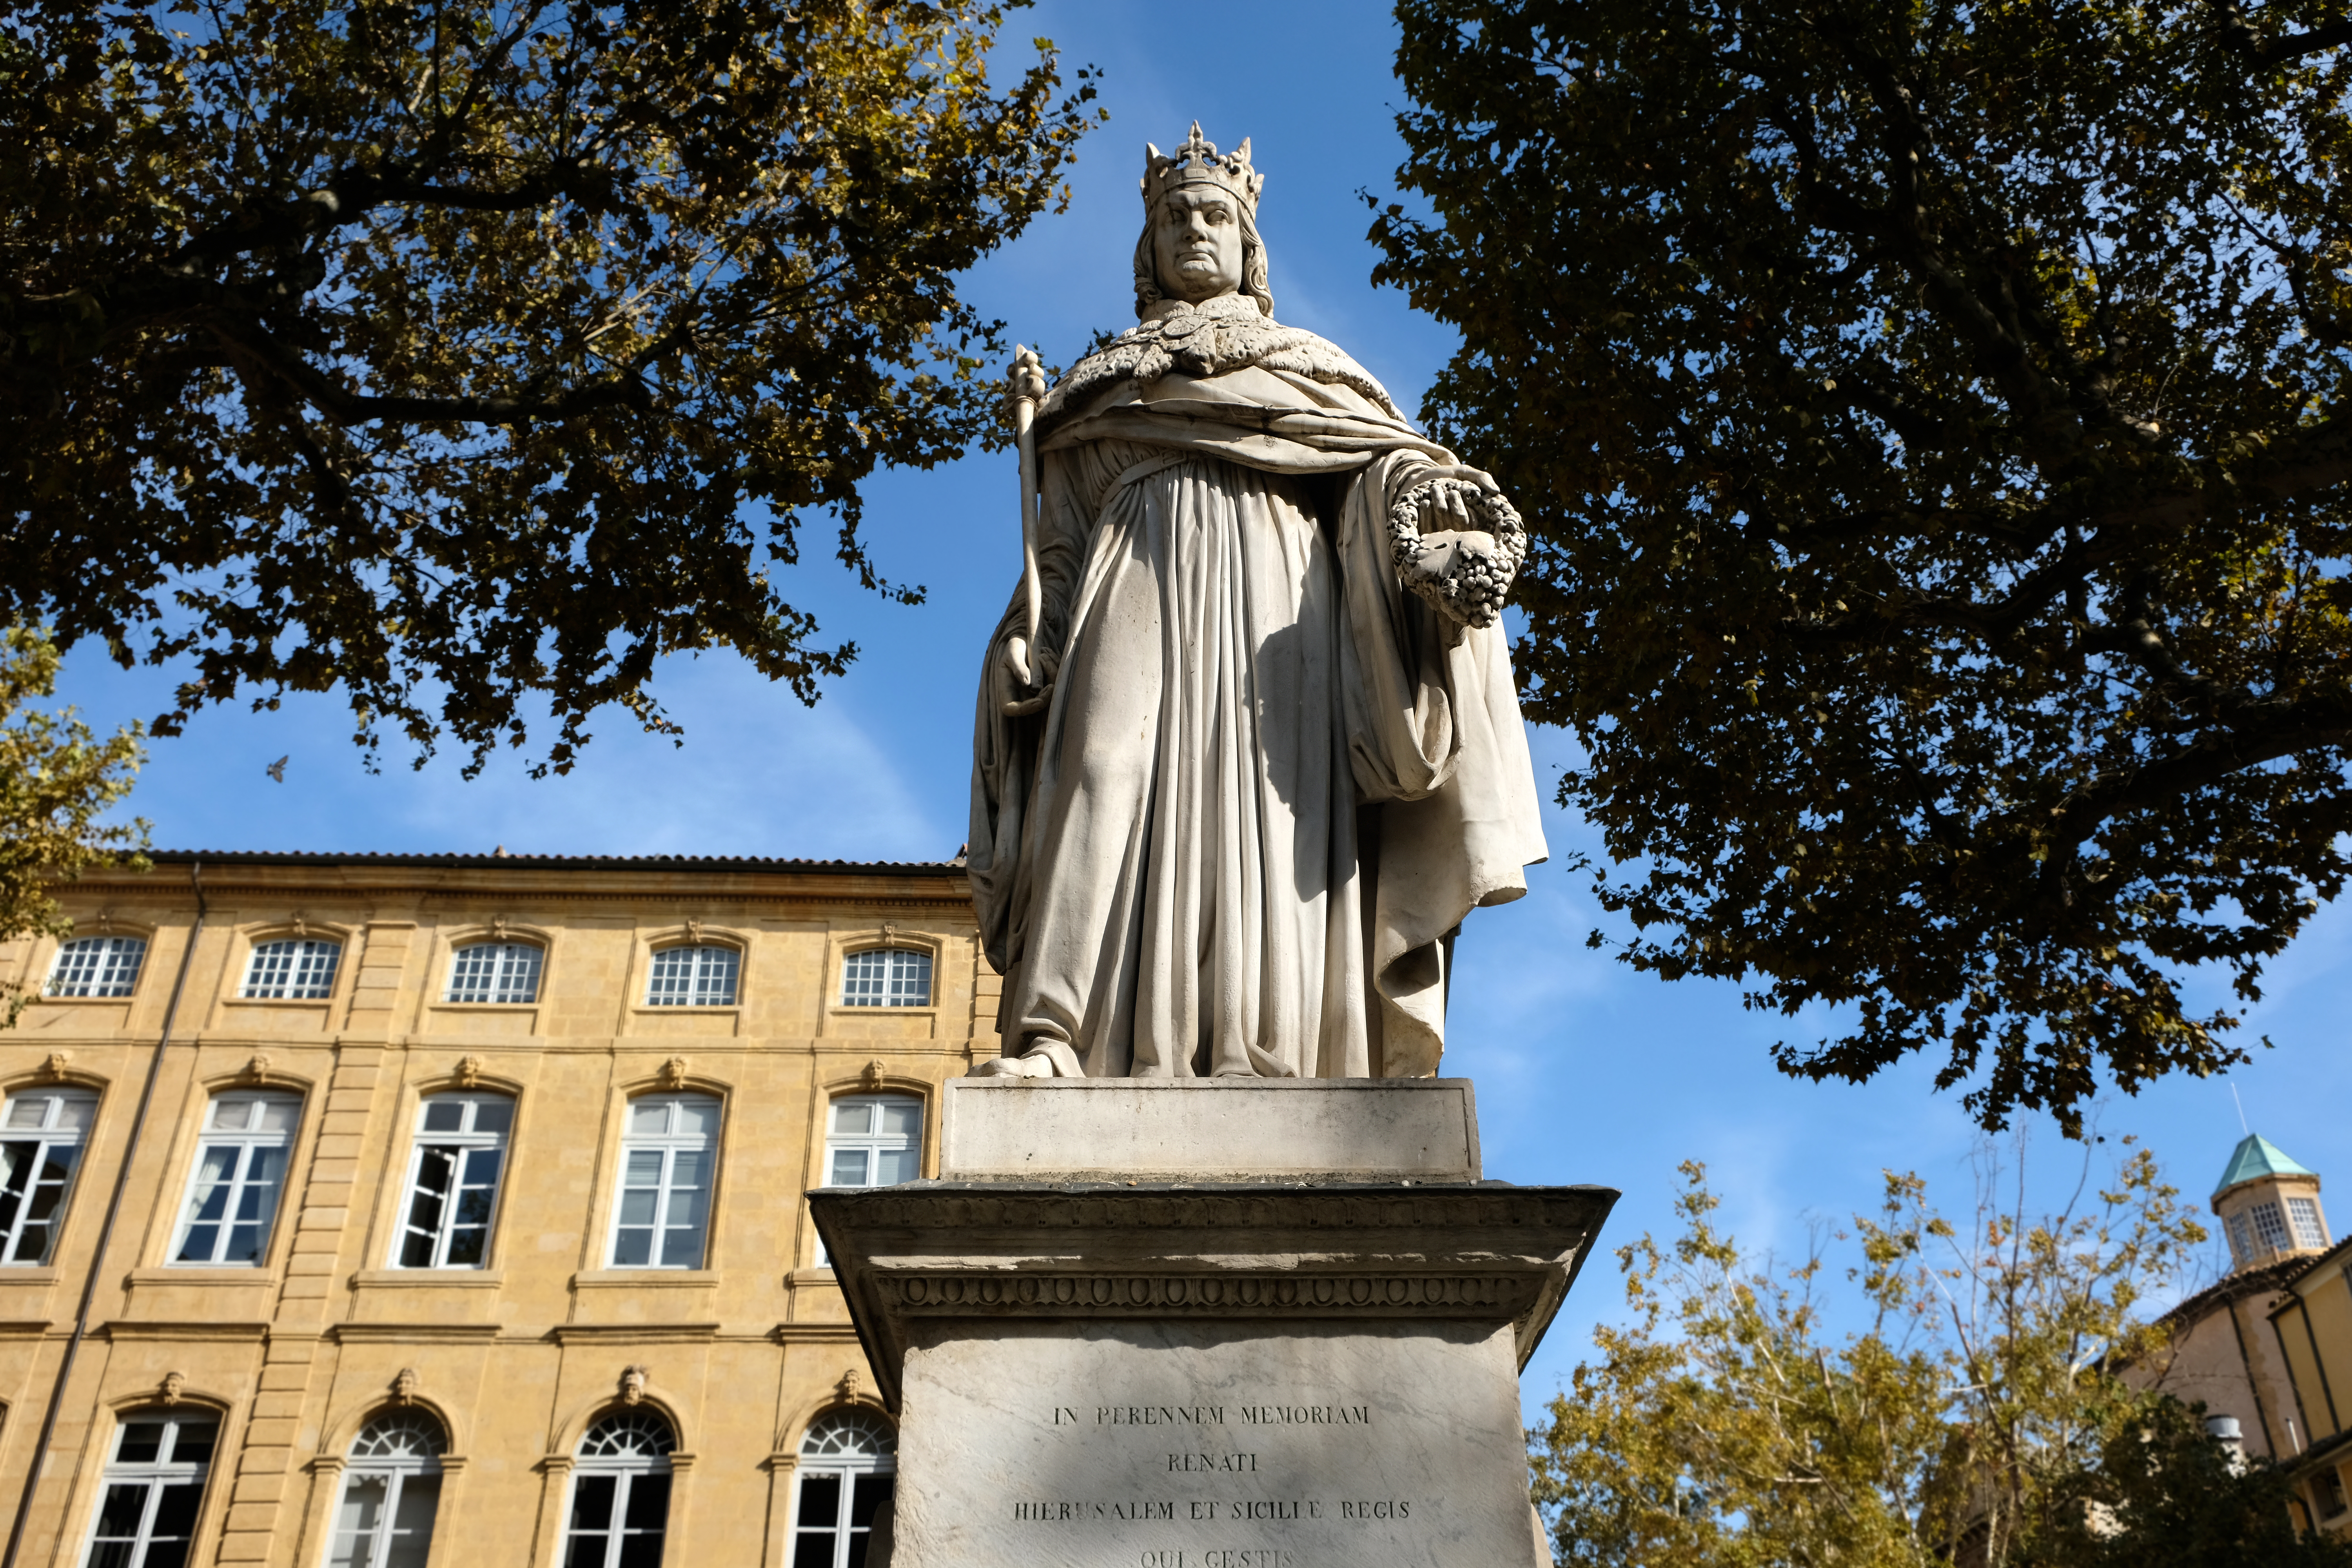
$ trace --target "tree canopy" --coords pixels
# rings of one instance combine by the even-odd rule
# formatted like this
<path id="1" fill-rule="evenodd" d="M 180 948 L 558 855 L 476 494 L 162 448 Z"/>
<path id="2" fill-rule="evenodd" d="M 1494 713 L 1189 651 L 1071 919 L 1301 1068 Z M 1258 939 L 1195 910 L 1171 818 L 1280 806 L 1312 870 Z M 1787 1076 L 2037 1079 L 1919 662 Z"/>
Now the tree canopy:
<path id="1" fill-rule="evenodd" d="M 2190 1007 L 2183 977 L 2214 963 L 2253 1001 L 2263 966 L 2345 882 L 2352 683 L 2347 477 L 2352 477 L 2352 29 L 2333 0 L 2284 0 L 2261 11 L 2106 0 L 1402 0 L 1403 184 L 1429 203 L 1427 221 L 1391 205 L 1375 224 L 1382 279 L 1463 331 L 1464 344 L 1427 398 L 1433 426 L 1512 488 L 1536 537 L 1519 593 L 1529 624 L 1517 650 L 1530 717 L 1575 728 L 1588 754 L 1560 789 L 1606 836 L 1601 899 L 1639 928 L 1624 956 L 1650 972 L 1742 979 L 1752 1007 L 1839 1007 L 1830 1036 L 1776 1047 L 1785 1071 L 1856 1080 L 1925 1049 L 1986 1125 L 2042 1107 L 2074 1131 L 2088 1096 L 2242 1060 L 2231 1009 Z"/>
<path id="2" fill-rule="evenodd" d="M 425 752 L 447 733 L 481 760 L 544 701 L 557 728 L 539 766 L 568 767 L 593 710 L 616 702 L 652 728 L 668 727 L 645 684 L 657 657 L 728 647 L 807 700 L 851 659 L 775 582 L 812 510 L 838 520 L 837 554 L 870 588 L 916 599 L 877 571 L 859 532 L 859 486 L 879 464 L 930 466 L 995 433 L 995 329 L 957 295 L 956 277 L 1067 191 L 1055 184 L 1088 120 L 1089 72 L 1065 94 L 1051 47 L 1007 90 L 991 86 L 986 65 L 1005 6 L 954 0 L 184 0 L 155 9 L 37 4 L 0 16 L 0 619 L 47 619 L 62 646 L 95 637 L 121 662 L 194 660 L 163 734 L 203 703 L 344 688 L 366 747 L 390 724 Z"/>
<path id="3" fill-rule="evenodd" d="M 1580 1365 L 1530 1440 L 1535 1494 L 1565 1568 L 1729 1568 L 1740 1564 L 1845 1564 L 1883 1568 L 2336 1568 L 2352 1563 L 2352 1545 L 2297 1533 L 2286 1469 L 2230 1451 L 2205 1432 L 2200 1409 L 2132 1385 L 2116 1369 L 2162 1360 L 2168 1338 L 2144 1309 L 2182 1280 L 2203 1234 L 2144 1152 L 2128 1155 L 2108 1185 L 2065 1212 L 2030 1219 L 1989 1180 L 1973 1215 L 1956 1223 L 1933 1206 L 1918 1177 L 1888 1173 L 1881 1213 L 1854 1220 L 1845 1258 L 1819 1250 L 1788 1267 L 1748 1256 L 1717 1225 L 1702 1167 L 1686 1164 L 1681 1235 L 1663 1247 L 1648 1237 L 1620 1250 L 1631 1319 L 1596 1331 L 1597 1359 Z"/>
<path id="4" fill-rule="evenodd" d="M 55 714 L 26 707 L 30 700 L 52 696 L 58 660 L 57 649 L 42 629 L 19 626 L 0 629 L 0 943 L 37 932 L 64 936 L 70 930 L 50 889 L 91 868 L 125 864 L 142 868 L 147 826 L 140 820 L 102 825 L 99 819 L 130 792 L 142 753 L 135 726 L 101 741 L 68 709 Z M 0 984 L 0 1027 L 13 1024 L 29 996 L 14 983 Z"/>

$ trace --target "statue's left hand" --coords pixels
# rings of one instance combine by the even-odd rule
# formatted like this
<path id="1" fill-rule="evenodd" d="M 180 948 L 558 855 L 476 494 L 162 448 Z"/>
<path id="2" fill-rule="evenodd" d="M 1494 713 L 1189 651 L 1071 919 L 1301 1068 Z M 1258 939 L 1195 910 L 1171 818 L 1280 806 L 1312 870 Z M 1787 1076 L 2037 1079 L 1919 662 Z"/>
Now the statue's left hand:
<path id="1" fill-rule="evenodd" d="M 1472 469 L 1440 470 L 1402 496 L 1391 518 L 1393 560 L 1402 585 L 1427 601 L 1452 623 L 1476 627 L 1492 626 L 1498 620 L 1527 545 L 1517 514 L 1489 477 Z"/>

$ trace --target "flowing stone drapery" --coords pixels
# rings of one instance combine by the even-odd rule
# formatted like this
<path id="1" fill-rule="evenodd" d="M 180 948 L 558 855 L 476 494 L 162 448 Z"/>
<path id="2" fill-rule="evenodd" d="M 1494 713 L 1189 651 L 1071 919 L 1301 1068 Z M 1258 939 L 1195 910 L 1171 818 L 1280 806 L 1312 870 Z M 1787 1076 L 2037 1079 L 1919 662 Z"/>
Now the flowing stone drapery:
<path id="1" fill-rule="evenodd" d="M 1402 420 L 1370 376 L 1322 339 L 1265 322 L 1278 348 L 1208 374 L 1104 375 L 1096 355 L 1057 387 L 1040 421 L 1042 650 L 1059 664 L 1043 712 L 1008 718 L 1001 649 L 1025 624 L 1018 595 L 991 641 L 978 708 L 968 866 L 988 958 L 1006 976 L 999 1024 L 1007 1055 L 1042 1051 L 1063 1076 L 1421 1076 L 1434 1072 L 1443 1046 L 1447 942 L 1469 909 L 1522 896 L 1522 868 L 1546 858 L 1532 772 L 1502 629 L 1462 627 L 1399 587 L 1385 521 L 1395 499 L 1434 473 L 1470 474 Z M 1156 311 L 1235 321 L 1257 306 L 1242 298 Z"/>

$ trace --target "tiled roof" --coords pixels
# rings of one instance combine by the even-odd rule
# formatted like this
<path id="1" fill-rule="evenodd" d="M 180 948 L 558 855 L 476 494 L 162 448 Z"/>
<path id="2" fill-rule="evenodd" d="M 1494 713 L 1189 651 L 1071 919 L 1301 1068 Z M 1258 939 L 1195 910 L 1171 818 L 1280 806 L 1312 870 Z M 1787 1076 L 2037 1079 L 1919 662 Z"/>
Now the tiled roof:
<path id="1" fill-rule="evenodd" d="M 861 873 L 872 875 L 959 875 L 966 869 L 961 858 L 940 862 L 860 861 L 737 856 L 648 855 L 630 856 L 352 852 L 340 853 L 169 849 L 147 851 L 148 858 L 160 865 L 327 867 L 349 866 L 516 870 L 811 872 Z"/>
<path id="2" fill-rule="evenodd" d="M 2236 1184 L 2266 1176 L 2300 1175 L 2309 1176 L 2316 1174 L 2302 1166 L 2260 1135 L 2248 1134 L 2236 1148 L 2228 1166 L 2214 1191 L 2216 1194 Z"/>

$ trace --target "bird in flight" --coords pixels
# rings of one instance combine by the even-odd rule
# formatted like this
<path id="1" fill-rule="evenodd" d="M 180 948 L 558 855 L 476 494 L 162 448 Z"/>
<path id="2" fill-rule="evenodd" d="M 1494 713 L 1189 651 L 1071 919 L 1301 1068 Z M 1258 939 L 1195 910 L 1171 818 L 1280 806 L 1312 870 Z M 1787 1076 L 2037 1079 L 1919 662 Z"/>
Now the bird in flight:
<path id="1" fill-rule="evenodd" d="M 265 772 L 273 781 L 280 784 L 284 782 L 285 770 L 290 758 L 290 753 L 281 757 L 265 768 Z"/>

